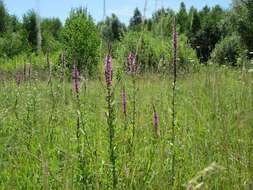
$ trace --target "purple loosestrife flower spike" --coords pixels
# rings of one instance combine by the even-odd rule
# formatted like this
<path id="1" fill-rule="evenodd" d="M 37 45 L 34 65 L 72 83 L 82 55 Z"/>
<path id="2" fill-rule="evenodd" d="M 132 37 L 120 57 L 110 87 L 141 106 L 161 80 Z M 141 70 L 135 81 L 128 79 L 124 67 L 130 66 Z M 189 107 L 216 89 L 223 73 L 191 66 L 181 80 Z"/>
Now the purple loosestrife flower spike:
<path id="1" fill-rule="evenodd" d="M 113 73 L 112 64 L 112 59 L 110 55 L 107 55 L 105 59 L 105 80 L 108 87 L 111 86 L 112 86 L 112 77 Z"/>
<path id="2" fill-rule="evenodd" d="M 80 93 L 79 92 L 79 72 L 77 68 L 76 64 L 74 64 L 72 72 L 72 84 L 73 92 L 76 94 Z"/>
<path id="3" fill-rule="evenodd" d="M 135 74 L 137 71 L 136 56 L 134 53 L 130 52 L 128 58 L 128 60 L 129 70 L 131 74 Z"/>
<path id="4" fill-rule="evenodd" d="M 177 44 L 178 43 L 177 40 L 178 37 L 176 25 L 176 20 L 174 20 L 173 27 L 173 57 L 174 61 L 173 59 L 174 68 L 175 69 L 176 69 L 177 59 L 177 47 L 178 49 Z M 175 73 L 176 71 L 174 70 L 174 71 Z"/>
<path id="5" fill-rule="evenodd" d="M 158 125 L 159 127 L 159 117 L 156 111 L 155 106 L 153 106 L 154 113 L 153 114 L 153 125 L 155 132 L 157 136 L 160 136 L 160 131 Z"/>
<path id="6" fill-rule="evenodd" d="M 123 87 L 121 95 L 122 97 L 122 110 L 125 116 L 126 114 L 126 96 L 125 87 Z"/>

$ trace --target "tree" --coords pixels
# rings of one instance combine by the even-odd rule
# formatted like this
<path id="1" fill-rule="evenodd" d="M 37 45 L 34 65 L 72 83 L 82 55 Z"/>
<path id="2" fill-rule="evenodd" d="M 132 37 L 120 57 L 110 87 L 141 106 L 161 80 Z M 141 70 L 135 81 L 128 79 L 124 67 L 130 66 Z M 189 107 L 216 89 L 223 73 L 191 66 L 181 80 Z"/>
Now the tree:
<path id="1" fill-rule="evenodd" d="M 61 45 L 59 41 L 60 39 L 60 33 L 62 29 L 62 25 L 61 21 L 57 18 L 46 18 L 41 21 L 42 38 L 42 49 L 44 52 L 49 51 L 47 50 L 54 51 L 59 50 Z"/>
<path id="2" fill-rule="evenodd" d="M 38 30 L 36 22 L 36 12 L 33 10 L 29 10 L 23 17 L 23 27 L 25 34 L 26 37 L 32 49 L 32 51 L 36 51 L 37 49 L 38 41 L 37 37 L 38 33 Z"/>
<path id="3" fill-rule="evenodd" d="M 62 41 L 66 50 L 66 55 L 69 67 L 73 63 L 74 59 L 76 61 L 79 69 L 84 71 L 91 76 L 96 71 L 98 62 L 99 50 L 100 41 L 98 32 L 95 24 L 92 18 L 87 13 L 83 8 L 79 8 L 71 11 L 70 15 L 67 19 L 64 27 L 62 33 Z"/>
<path id="4" fill-rule="evenodd" d="M 238 0 L 233 2 L 235 14 L 237 19 L 236 28 L 241 38 L 243 43 L 245 44 L 249 51 L 253 51 L 253 9 L 253 0 Z"/>
<path id="5" fill-rule="evenodd" d="M 219 24 L 224 17 L 225 17 L 225 13 L 219 6 L 215 6 L 212 10 L 208 7 L 206 6 L 198 13 L 197 11 L 193 11 L 192 22 L 190 31 L 188 34 L 192 47 L 196 49 L 197 51 L 198 56 L 203 62 L 207 62 L 210 56 L 210 55 L 216 44 L 221 38 L 223 35 L 221 29 L 221 27 L 219 27 Z"/>
<path id="6" fill-rule="evenodd" d="M 8 22 L 8 27 L 7 27 L 9 32 L 20 32 L 22 27 L 22 25 L 19 21 L 17 17 L 18 16 L 13 15 L 9 15 Z"/>
<path id="7" fill-rule="evenodd" d="M 190 31 L 193 35 L 197 33 L 201 28 L 201 24 L 199 15 L 197 11 L 198 10 L 193 10 L 191 21 Z"/>
<path id="8" fill-rule="evenodd" d="M 4 1 L 0 0 L 0 34 L 6 32 L 7 26 L 7 19 L 8 15 L 3 2 Z"/>
<path id="9" fill-rule="evenodd" d="M 26 41 L 20 33 L 7 33 L 1 38 L 0 39 L 0 57 L 10 57 L 10 58 L 19 54 L 26 51 L 27 49 L 27 45 Z"/>
<path id="10" fill-rule="evenodd" d="M 134 11 L 134 14 L 132 18 L 130 19 L 129 28 L 132 30 L 140 31 L 141 29 L 142 19 L 142 15 L 139 9 L 137 7 Z"/>
<path id="11" fill-rule="evenodd" d="M 174 19 L 175 13 L 172 9 L 167 9 L 161 8 L 154 13 L 152 17 L 152 31 L 156 37 L 157 35 L 161 36 L 167 39 L 169 35 L 170 36 L 171 36 L 173 19 Z"/>
<path id="12" fill-rule="evenodd" d="M 45 31 L 51 34 L 55 39 L 59 39 L 60 33 L 62 28 L 62 24 L 60 20 L 57 18 L 45 18 L 47 19 L 43 19 L 41 23 L 42 32 L 46 32 Z"/>
<path id="13" fill-rule="evenodd" d="M 120 22 L 120 21 L 116 15 L 114 14 L 112 14 L 111 17 L 107 17 L 105 21 L 103 22 L 98 23 L 98 27 L 101 32 L 103 39 L 108 43 L 116 41 L 120 41 L 120 40 L 123 36 L 123 35 L 126 30 L 126 28 L 124 24 Z"/>
<path id="14" fill-rule="evenodd" d="M 180 28 L 179 32 L 182 33 L 184 33 L 186 31 L 188 23 L 188 15 L 187 13 L 185 4 L 182 2 L 181 2 L 179 11 L 177 15 L 177 23 L 179 24 Z"/>

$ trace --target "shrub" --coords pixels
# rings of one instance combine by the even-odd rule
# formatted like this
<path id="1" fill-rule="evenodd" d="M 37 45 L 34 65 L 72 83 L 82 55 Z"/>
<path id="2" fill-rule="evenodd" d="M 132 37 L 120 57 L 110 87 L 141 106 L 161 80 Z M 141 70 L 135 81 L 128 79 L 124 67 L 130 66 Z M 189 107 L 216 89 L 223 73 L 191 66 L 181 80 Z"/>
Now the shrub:
<path id="1" fill-rule="evenodd" d="M 91 17 L 87 14 L 85 10 L 81 8 L 72 10 L 69 17 L 66 21 L 65 26 L 62 32 L 62 41 L 64 45 L 66 52 L 66 56 L 68 64 L 69 65 L 73 63 L 73 56 L 74 54 L 76 59 L 79 70 L 83 70 L 89 74 L 89 75 L 93 74 L 96 70 L 98 62 L 99 50 L 100 41 L 98 32 L 94 23 Z"/>
<path id="2" fill-rule="evenodd" d="M 123 39 L 121 43 L 119 43 L 119 48 L 117 54 L 117 58 L 121 60 L 125 69 L 126 68 L 128 63 L 127 59 L 129 52 L 136 52 L 137 46 L 138 43 L 138 46 L 137 61 L 140 66 L 140 70 L 142 71 L 146 70 L 157 69 L 160 57 L 159 53 L 161 52 L 161 46 L 159 45 L 160 41 L 153 37 L 151 33 L 145 32 L 142 37 L 142 38 L 141 42 L 140 39 L 141 33 L 139 32 L 128 32 Z"/>
<path id="3" fill-rule="evenodd" d="M 163 71 L 169 69 L 167 67 L 172 60 L 172 42 L 171 38 L 165 39 L 163 44 L 162 42 L 162 38 L 153 36 L 151 33 L 145 32 L 142 37 L 142 39 L 139 44 L 138 50 L 137 61 L 140 66 L 141 71 Z M 125 35 L 122 41 L 119 45 L 120 47 L 118 51 L 118 56 L 119 62 L 123 63 L 125 69 L 127 65 L 127 59 L 129 51 L 135 52 L 136 50 L 137 44 L 139 41 L 141 33 L 139 32 L 130 32 Z M 195 64 L 199 63 L 196 53 L 187 43 L 187 39 L 185 35 L 179 35 L 179 56 L 178 54 L 179 61 L 179 68 L 185 68 L 189 65 Z"/>
<path id="4" fill-rule="evenodd" d="M 195 66 L 199 64 L 199 60 L 197 56 L 196 51 L 192 48 L 188 42 L 187 37 L 183 34 L 181 34 L 178 38 L 178 69 L 182 71 L 188 70 L 190 67 L 191 66 Z M 165 51 L 165 59 L 169 61 L 171 63 L 171 62 L 173 59 L 172 51 L 173 53 L 172 46 L 171 38 L 168 40 L 167 41 Z M 173 65 L 172 64 L 168 64 L 171 65 Z"/>
<path id="5" fill-rule="evenodd" d="M 214 50 L 211 55 L 211 61 L 215 63 L 221 64 L 225 64 L 229 65 L 236 66 L 237 59 L 239 58 L 241 50 L 240 45 L 240 38 L 235 34 L 233 34 L 233 35 L 225 37 L 221 42 L 217 44 Z"/>
<path id="6" fill-rule="evenodd" d="M 5 34 L 1 39 L 0 37 L 0 56 L 3 57 L 10 57 L 10 58 L 19 54 L 25 51 L 28 47 L 28 45 L 23 38 L 19 33 L 7 33 L 9 34 Z"/>
<path id="7" fill-rule="evenodd" d="M 56 51 L 61 49 L 61 43 L 57 40 L 56 40 L 52 34 L 46 31 L 45 30 L 42 34 L 42 48 L 43 52 L 47 52 L 47 50 L 50 50 L 50 52 L 56 52 Z"/>

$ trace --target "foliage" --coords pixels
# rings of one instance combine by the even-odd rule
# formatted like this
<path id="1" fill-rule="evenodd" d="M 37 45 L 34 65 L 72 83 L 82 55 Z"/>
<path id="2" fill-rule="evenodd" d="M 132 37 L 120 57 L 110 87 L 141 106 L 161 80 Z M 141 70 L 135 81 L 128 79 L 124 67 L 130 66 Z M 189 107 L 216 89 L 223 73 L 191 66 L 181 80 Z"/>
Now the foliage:
<path id="1" fill-rule="evenodd" d="M 60 41 L 57 40 L 51 32 L 46 31 L 42 31 L 42 49 L 44 53 L 48 52 L 46 51 L 55 52 L 62 49 L 62 45 Z"/>
<path id="2" fill-rule="evenodd" d="M 140 71 L 163 71 L 167 69 L 169 64 L 172 60 L 172 42 L 171 38 L 169 38 L 161 44 L 162 39 L 158 37 L 154 37 L 151 33 L 145 32 L 142 37 L 140 32 L 129 32 L 123 39 L 121 44 L 118 46 L 122 47 L 119 49 L 118 56 L 122 62 L 124 67 L 126 68 L 128 63 L 127 62 L 128 52 L 135 52 L 138 47 L 137 57 L 137 61 L 140 66 Z M 181 68 L 185 68 L 191 65 L 191 63 L 195 63 L 195 64 L 199 63 L 195 50 L 193 50 L 187 42 L 187 39 L 185 35 L 180 35 L 179 40 L 179 60 L 180 58 L 179 64 Z M 141 37 L 141 41 L 140 38 Z"/>
<path id="3" fill-rule="evenodd" d="M 175 12 L 171 9 L 167 9 L 161 8 L 154 13 L 152 17 L 152 31 L 155 36 L 162 36 L 162 37 L 167 39 L 169 35 L 170 36 L 171 36 L 172 30 L 172 25 L 175 14 Z"/>
<path id="4" fill-rule="evenodd" d="M 68 64 L 70 67 L 73 62 L 75 58 L 79 69 L 86 72 L 90 75 L 95 74 L 98 62 L 99 51 L 99 43 L 100 45 L 99 35 L 95 25 L 91 17 L 87 14 L 86 10 L 80 8 L 71 11 L 70 15 L 67 19 L 64 27 L 62 33 L 62 40 L 66 53 Z"/>
<path id="5" fill-rule="evenodd" d="M 126 32 L 126 28 L 124 24 L 120 22 L 118 17 L 114 14 L 112 14 L 111 17 L 107 17 L 105 21 L 103 22 L 98 23 L 98 28 L 100 31 L 103 39 L 107 44 L 115 41 L 119 41 L 123 36 L 124 32 Z"/>
<path id="6" fill-rule="evenodd" d="M 93 19 L 87 14 L 86 10 L 76 10 L 72 11 L 64 27 L 58 18 L 45 18 L 41 19 L 41 32 L 38 31 L 39 28 L 36 23 L 36 12 L 33 10 L 28 11 L 23 17 L 22 22 L 14 15 L 9 14 L 2 0 L 0 0 L 0 50 L 1 55 L 10 58 L 25 51 L 27 53 L 34 52 L 41 46 L 44 53 L 49 50 L 54 53 L 66 49 L 68 66 L 72 65 L 74 52 L 78 60 L 79 69 L 87 71 L 90 75 L 97 70 L 98 58 L 98 54 L 102 55 L 107 51 L 109 46 L 112 47 L 112 54 L 114 58 L 121 59 L 121 57 L 116 57 L 117 48 L 122 49 L 120 42 L 125 35 L 131 36 L 133 32 L 144 32 L 144 41 L 140 45 L 149 48 L 145 52 L 154 52 L 149 54 L 144 53 L 146 65 L 145 70 L 150 66 L 149 70 L 157 69 L 155 61 L 163 59 L 164 53 L 160 53 L 161 46 L 165 46 L 172 33 L 172 21 L 176 18 L 178 26 L 178 31 L 180 35 L 187 36 L 186 43 L 191 45 L 192 48 L 196 50 L 198 58 L 205 63 L 209 60 L 216 45 L 221 43 L 224 38 L 232 37 L 235 31 L 237 32 L 240 37 L 242 43 L 241 45 L 246 47 L 248 51 L 248 59 L 252 59 L 253 45 L 253 23 L 251 18 L 253 17 L 253 0 L 234 0 L 231 8 L 225 10 L 218 5 L 211 7 L 205 6 L 202 10 L 198 10 L 192 6 L 189 10 L 183 2 L 180 4 L 180 8 L 177 12 L 169 8 L 162 7 L 154 12 L 151 18 L 143 19 L 143 13 L 136 7 L 130 20 L 128 28 L 120 20 L 115 13 L 107 17 L 105 21 L 99 22 L 96 29 Z M 9 39 L 13 44 L 15 40 L 17 44 L 5 47 Z M 138 46 L 135 40 L 131 46 Z M 98 52 L 99 41 L 100 40 L 100 52 Z M 155 40 L 154 48 L 150 46 Z M 187 54 L 187 50 L 183 49 L 183 53 Z M 40 39 L 40 32 L 42 37 L 42 43 Z M 99 31 L 101 39 L 99 39 Z M 135 37 L 136 40 L 140 38 Z"/>
<path id="7" fill-rule="evenodd" d="M 188 17 L 189 19 L 185 4 L 182 2 L 181 1 L 179 12 L 177 14 L 177 23 L 179 24 L 180 28 L 179 32 L 182 33 L 186 32 L 188 24 Z"/>
<path id="8" fill-rule="evenodd" d="M 62 25 L 61 21 L 57 18 L 46 18 L 42 20 L 41 25 L 42 32 L 46 32 L 51 34 L 53 38 L 57 40 L 59 39 L 61 30 L 63 26 Z"/>
<path id="9" fill-rule="evenodd" d="M 159 53 L 161 52 L 161 45 L 157 42 L 159 42 L 159 40 L 154 38 L 151 33 L 146 32 L 141 36 L 141 32 L 128 32 L 122 40 L 119 51 L 118 52 L 118 58 L 121 58 L 123 62 L 122 62 L 124 67 L 127 68 L 128 63 L 127 58 L 129 53 L 131 52 L 135 53 L 138 47 L 137 57 L 137 61 L 140 66 L 139 70 L 144 71 L 150 70 L 154 69 L 157 70 L 160 57 Z"/>
<path id="10" fill-rule="evenodd" d="M 38 30 L 36 22 L 36 12 L 33 10 L 29 10 L 23 17 L 23 27 L 24 33 L 31 47 L 34 52 L 37 50 L 38 41 L 37 37 L 38 33 Z"/>
<path id="11" fill-rule="evenodd" d="M 17 55 L 25 52 L 28 48 L 28 44 L 25 40 L 21 34 L 17 33 L 8 33 L 1 37 L 0 40 L 0 57 L 5 57 L 5 58 L 9 57 L 13 57 Z"/>
<path id="12" fill-rule="evenodd" d="M 247 47 L 249 51 L 253 51 L 253 9 L 253 0 L 240 0 L 234 2 L 234 8 L 237 19 L 236 22 L 236 28 L 242 39 L 244 43 Z"/>
<path id="13" fill-rule="evenodd" d="M 142 15 L 139 9 L 137 7 L 134 11 L 133 17 L 130 19 L 129 25 L 129 29 L 136 31 L 140 31 L 142 27 L 141 28 L 142 20 Z"/>
<path id="14" fill-rule="evenodd" d="M 191 29 L 188 35 L 189 38 L 193 48 L 197 50 L 198 57 L 204 62 L 208 61 L 209 57 L 217 42 L 221 39 L 222 35 L 222 31 L 218 23 L 224 18 L 225 14 L 223 10 L 218 6 L 216 6 L 211 9 L 210 8 L 206 6 L 199 13 L 196 11 L 193 12 L 192 22 Z"/>
<path id="15" fill-rule="evenodd" d="M 217 44 L 211 56 L 211 60 L 213 63 L 224 64 L 235 66 L 239 57 L 241 50 L 240 38 L 235 34 L 231 35 L 233 36 L 229 36 L 225 38 L 220 42 Z"/>
<path id="16" fill-rule="evenodd" d="M 7 26 L 7 17 L 8 15 L 3 2 L 2 0 L 0 2 L 0 34 L 6 32 Z"/>

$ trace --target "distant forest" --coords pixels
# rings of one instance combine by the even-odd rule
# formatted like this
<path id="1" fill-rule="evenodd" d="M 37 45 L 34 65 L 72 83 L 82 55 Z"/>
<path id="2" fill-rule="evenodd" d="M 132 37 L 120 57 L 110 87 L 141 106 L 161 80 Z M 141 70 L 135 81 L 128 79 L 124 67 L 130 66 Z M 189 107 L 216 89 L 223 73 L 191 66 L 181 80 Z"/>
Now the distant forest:
<path id="1" fill-rule="evenodd" d="M 252 58 L 253 50 L 253 0 L 234 0 L 229 9 L 224 9 L 218 5 L 211 7 L 206 6 L 199 10 L 192 6 L 189 8 L 182 2 L 178 11 L 176 12 L 168 7 L 164 7 L 154 12 L 151 18 L 143 18 L 143 13 L 137 8 L 134 10 L 132 18 L 127 26 L 119 20 L 116 13 L 106 17 L 104 21 L 95 23 L 92 17 L 87 13 L 86 9 L 81 8 L 73 9 L 70 13 L 64 25 L 59 18 L 41 18 L 37 15 L 35 10 L 29 10 L 21 19 L 14 15 L 9 14 L 5 6 L 4 2 L 0 0 L 0 58 L 11 58 L 22 55 L 28 55 L 32 53 L 45 53 L 49 51 L 58 55 L 60 51 L 65 51 L 70 62 L 74 50 L 77 54 L 79 67 L 86 68 L 91 73 L 96 69 L 97 61 L 99 56 L 105 49 L 109 43 L 112 48 L 113 57 L 119 60 L 130 51 L 136 51 L 136 44 L 140 36 L 142 36 L 140 51 L 138 55 L 138 59 L 141 63 L 143 69 L 151 68 L 159 71 L 161 59 L 170 59 L 166 54 L 170 47 L 172 31 L 172 23 L 175 18 L 176 20 L 181 49 L 180 54 L 180 58 L 182 63 L 193 61 L 203 63 L 211 62 L 219 64 L 226 64 L 234 66 L 241 65 L 239 60 Z"/>

